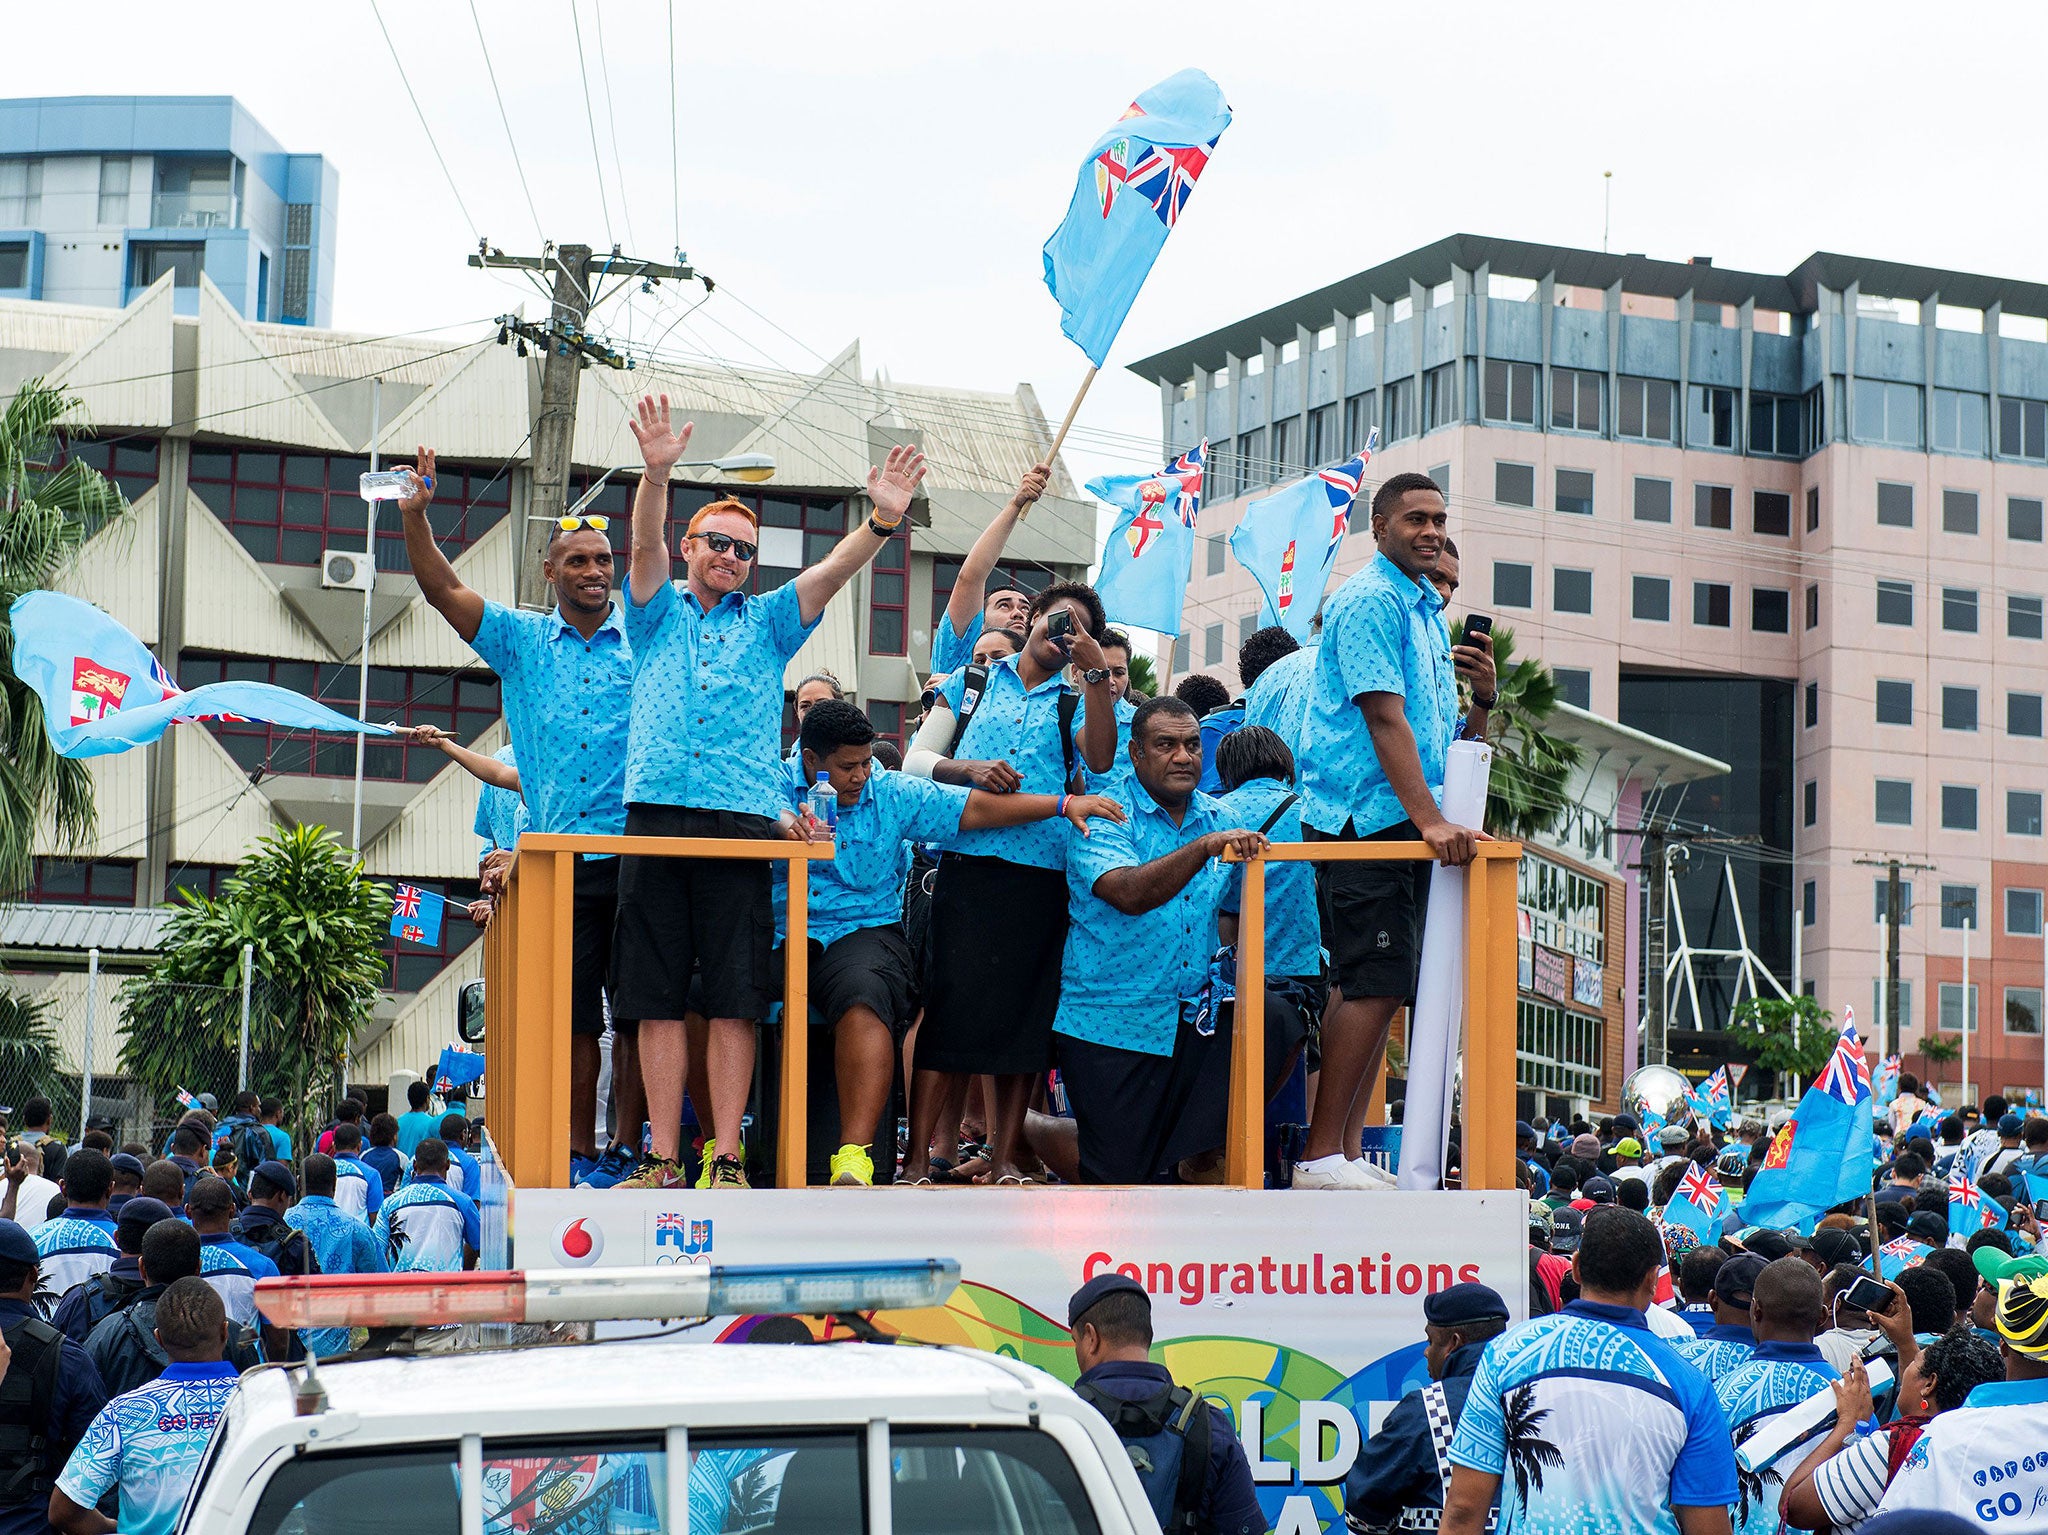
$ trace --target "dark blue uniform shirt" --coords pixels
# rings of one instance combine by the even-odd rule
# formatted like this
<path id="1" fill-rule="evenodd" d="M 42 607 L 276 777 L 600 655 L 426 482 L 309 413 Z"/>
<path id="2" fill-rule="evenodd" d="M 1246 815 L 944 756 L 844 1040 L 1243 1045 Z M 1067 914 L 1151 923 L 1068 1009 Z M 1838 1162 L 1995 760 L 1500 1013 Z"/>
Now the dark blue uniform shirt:
<path id="1" fill-rule="evenodd" d="M 1210 1469 L 1197 1515 L 1201 1528 L 1223 1535 L 1265 1535 L 1268 1527 L 1258 1501 L 1247 1458 L 1229 1416 L 1211 1405 Z M 1120 1400 L 1142 1401 L 1175 1384 L 1169 1371 L 1160 1364 L 1136 1361 L 1108 1361 L 1083 1373 L 1076 1384 L 1093 1386 Z"/>
<path id="2" fill-rule="evenodd" d="M 1442 1477 L 1421 1397 L 1421 1387 L 1410 1391 L 1387 1413 L 1380 1430 L 1366 1442 L 1345 1481 L 1345 1510 L 1352 1519 L 1374 1527 L 1390 1526 L 1405 1508 L 1442 1507 Z M 1450 1354 L 1442 1380 L 1447 1408 L 1454 1424 L 1459 1418 L 1486 1345 L 1483 1341 L 1463 1345 Z"/>
<path id="3" fill-rule="evenodd" d="M 51 1406 L 49 1429 L 52 1479 L 61 1472 L 72 1451 L 109 1398 L 100 1374 L 80 1345 L 67 1338 L 60 1343 L 62 1353 Z M 48 1497 L 25 1503 L 0 1503 L 0 1535 L 48 1535 Z M 0 1299 L 0 1331 L 15 1326 L 19 1321 L 39 1314 L 32 1305 L 16 1299 Z"/>

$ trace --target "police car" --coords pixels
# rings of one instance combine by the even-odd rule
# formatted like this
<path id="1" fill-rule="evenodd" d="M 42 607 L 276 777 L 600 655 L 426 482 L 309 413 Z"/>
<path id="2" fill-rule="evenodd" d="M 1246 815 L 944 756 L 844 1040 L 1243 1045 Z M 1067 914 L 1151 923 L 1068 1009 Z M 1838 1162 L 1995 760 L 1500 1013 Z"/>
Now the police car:
<path id="1" fill-rule="evenodd" d="M 1125 1450 L 1105 1420 L 1056 1379 L 1016 1361 L 970 1349 L 837 1343 L 809 1346 L 702 1346 L 654 1325 L 650 1337 L 360 1359 L 317 1367 L 264 1367 L 245 1376 L 216 1427 L 177 1526 L 193 1535 L 623 1535 L 627 1532 L 703 1535 L 952 1535 L 1152 1535 L 1159 1528 Z M 594 1322 L 751 1314 L 854 1314 L 881 1306 L 940 1305 L 958 1281 L 957 1263 L 851 1264 L 772 1270 L 731 1266 L 569 1272 L 338 1276 L 264 1281 L 257 1304 L 274 1323 L 291 1326 Z"/>

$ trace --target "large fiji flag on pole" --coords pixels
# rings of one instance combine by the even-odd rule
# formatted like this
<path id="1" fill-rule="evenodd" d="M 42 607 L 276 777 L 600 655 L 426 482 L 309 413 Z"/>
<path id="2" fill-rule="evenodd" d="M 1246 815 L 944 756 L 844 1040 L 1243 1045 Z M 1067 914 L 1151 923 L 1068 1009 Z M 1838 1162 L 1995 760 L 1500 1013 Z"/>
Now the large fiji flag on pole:
<path id="1" fill-rule="evenodd" d="M 1043 247 L 1044 280 L 1061 307 L 1063 331 L 1100 369 L 1126 316 L 1232 115 L 1218 85 L 1201 70 L 1186 69 L 1144 92 L 1093 145 L 1081 165 L 1067 215 Z"/>
<path id="2" fill-rule="evenodd" d="M 1874 1141 L 1869 1070 L 1851 1011 L 1847 1010 L 1838 1042 L 1826 1066 L 1799 1103 L 1795 1115 L 1775 1136 L 1740 1212 L 1748 1224 L 1812 1232 L 1821 1216 L 1834 1206 L 1869 1195 Z"/>
<path id="3" fill-rule="evenodd" d="M 1096 588 L 1112 621 L 1179 636 L 1195 543 L 1195 526 L 1201 502 L 1207 444 L 1205 440 L 1155 475 L 1101 477 L 1087 483 L 1086 490 L 1121 513 L 1105 545 Z"/>
<path id="4" fill-rule="evenodd" d="M 1376 432 L 1361 451 L 1342 464 L 1321 470 L 1273 495 L 1250 502 L 1228 540 L 1234 556 L 1258 584 L 1264 596 L 1259 621 L 1261 627 L 1280 625 L 1304 645 L 1311 638 L 1311 625 L 1349 524 L 1352 507 L 1377 440 Z"/>
<path id="5" fill-rule="evenodd" d="M 231 680 L 182 691 L 142 642 L 102 610 L 73 596 L 34 590 L 17 598 L 10 607 L 15 671 L 39 697 L 48 733 L 59 756 L 80 758 L 124 752 L 159 739 L 174 722 L 234 717 L 334 733 L 391 735 L 391 727 L 361 723 L 296 692 L 267 683 Z"/>

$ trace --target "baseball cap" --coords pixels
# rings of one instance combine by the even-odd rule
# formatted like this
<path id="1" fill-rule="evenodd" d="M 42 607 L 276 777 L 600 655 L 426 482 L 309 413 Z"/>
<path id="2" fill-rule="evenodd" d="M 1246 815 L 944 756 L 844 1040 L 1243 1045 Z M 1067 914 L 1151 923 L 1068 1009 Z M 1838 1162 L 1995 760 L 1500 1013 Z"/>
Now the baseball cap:
<path id="1" fill-rule="evenodd" d="M 1569 1255 L 1578 1251 L 1583 1235 L 1584 1216 L 1581 1211 L 1567 1207 L 1555 1212 L 1551 1219 L 1551 1250 L 1558 1255 Z"/>
<path id="2" fill-rule="evenodd" d="M 1938 1215 L 1930 1211 L 1920 1211 L 1912 1215 L 1906 1222 L 1906 1234 L 1937 1247 L 1945 1245 L 1949 1234 L 1947 1222 Z"/>
<path id="3" fill-rule="evenodd" d="M 1682 1148 L 1690 1141 L 1690 1136 L 1685 1127 L 1677 1125 L 1667 1125 L 1658 1132 L 1657 1138 L 1661 1147 Z"/>
<path id="4" fill-rule="evenodd" d="M 296 1179 L 290 1167 L 280 1160 L 270 1159 L 259 1163 L 252 1173 L 252 1187 L 255 1179 L 263 1179 L 273 1191 L 296 1197 L 298 1191 Z"/>
<path id="5" fill-rule="evenodd" d="M 146 1228 L 160 1221 L 172 1219 L 173 1214 L 169 1206 L 162 1201 L 148 1196 L 136 1196 L 128 1200 L 123 1206 L 117 1218 L 117 1225 L 124 1226 L 139 1224 Z"/>
<path id="6" fill-rule="evenodd" d="M 1790 1255 L 1799 1249 L 1793 1239 L 1781 1230 L 1760 1227 L 1742 1240 L 1745 1250 L 1769 1262 Z"/>
<path id="7" fill-rule="evenodd" d="M 1627 1158 L 1640 1156 L 1643 1149 L 1639 1141 L 1632 1137 L 1627 1137 L 1619 1141 L 1615 1149 L 1617 1156 Z"/>
<path id="8" fill-rule="evenodd" d="M 0 1259 L 10 1263 L 37 1265 L 40 1261 L 40 1256 L 33 1238 L 19 1223 L 11 1220 L 0 1220 Z"/>
<path id="9" fill-rule="evenodd" d="M 1594 1176 L 1586 1180 L 1582 1186 L 1581 1193 L 1595 1204 L 1611 1204 L 1616 1201 L 1617 1195 L 1615 1184 L 1605 1176 Z"/>
<path id="10" fill-rule="evenodd" d="M 1068 1324 L 1070 1331 L 1085 1313 L 1111 1294 L 1127 1292 L 1146 1297 L 1147 1292 L 1139 1282 L 1126 1275 L 1112 1272 L 1098 1275 L 1079 1288 L 1070 1299 L 1068 1310 Z"/>
<path id="11" fill-rule="evenodd" d="M 1425 1297 L 1423 1307 L 1426 1321 L 1441 1328 L 1509 1320 L 1508 1307 L 1499 1293 L 1486 1285 L 1475 1282 L 1462 1282 Z"/>
<path id="12" fill-rule="evenodd" d="M 1757 1279 L 1767 1265 L 1767 1259 L 1753 1251 L 1746 1251 L 1724 1262 L 1716 1273 L 1713 1288 L 1718 1299 L 1733 1304 L 1746 1303 L 1752 1299 Z"/>
<path id="13" fill-rule="evenodd" d="M 1809 1245 L 1831 1267 L 1840 1264 L 1856 1265 L 1863 1257 L 1862 1244 L 1849 1232 L 1835 1227 L 1817 1230 Z"/>
<path id="14" fill-rule="evenodd" d="M 2019 1114 L 2007 1113 L 1998 1120 L 1996 1127 L 1998 1134 L 2002 1137 L 2019 1135 L 2023 1127 L 2023 1120 Z"/>

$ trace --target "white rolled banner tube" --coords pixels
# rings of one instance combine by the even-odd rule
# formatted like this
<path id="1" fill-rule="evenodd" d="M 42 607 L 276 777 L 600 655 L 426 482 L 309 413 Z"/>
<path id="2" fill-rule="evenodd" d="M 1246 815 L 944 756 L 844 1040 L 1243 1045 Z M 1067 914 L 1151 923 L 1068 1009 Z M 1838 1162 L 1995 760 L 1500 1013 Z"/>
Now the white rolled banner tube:
<path id="1" fill-rule="evenodd" d="M 1397 1178 L 1401 1189 L 1436 1190 L 1443 1178 L 1451 1100 L 1461 1042 L 1467 955 L 1466 910 L 1467 870 L 1438 866 L 1433 870 L 1427 905 L 1416 997 L 1407 1038 L 1408 1073 Z M 1482 829 L 1493 749 L 1483 742 L 1460 740 L 1448 748 L 1441 808 L 1446 819 L 1457 825 Z"/>

